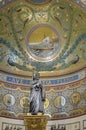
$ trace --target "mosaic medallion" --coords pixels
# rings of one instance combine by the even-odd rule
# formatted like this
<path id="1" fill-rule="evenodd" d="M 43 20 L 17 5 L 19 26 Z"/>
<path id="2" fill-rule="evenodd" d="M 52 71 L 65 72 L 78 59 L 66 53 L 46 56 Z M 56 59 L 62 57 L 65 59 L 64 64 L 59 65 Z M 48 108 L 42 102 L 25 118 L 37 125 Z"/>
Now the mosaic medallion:
<path id="1" fill-rule="evenodd" d="M 72 94 L 70 98 L 70 101 L 72 105 L 77 105 L 80 101 L 80 94 L 77 92 L 76 92 Z"/>
<path id="2" fill-rule="evenodd" d="M 8 95 L 5 95 L 3 101 L 4 99 L 4 103 L 6 106 L 10 106 L 14 105 L 15 101 L 15 99 L 13 95 L 10 94 L 6 94 Z"/>
<path id="3" fill-rule="evenodd" d="M 21 107 L 25 108 L 29 108 L 29 98 L 27 97 L 23 97 L 22 99 L 21 97 L 20 103 Z"/>
<path id="4" fill-rule="evenodd" d="M 55 98 L 54 103 L 55 107 L 60 107 L 65 105 L 66 101 L 64 97 L 63 96 L 59 96 Z"/>
<path id="5" fill-rule="evenodd" d="M 51 59 L 56 57 L 58 52 L 59 52 L 61 45 L 60 37 L 59 33 L 53 26 L 45 24 L 40 24 L 35 26 L 29 31 L 29 32 L 26 39 L 27 47 L 28 51 L 31 56 L 32 57 L 37 60 L 44 61 L 53 60 Z"/>

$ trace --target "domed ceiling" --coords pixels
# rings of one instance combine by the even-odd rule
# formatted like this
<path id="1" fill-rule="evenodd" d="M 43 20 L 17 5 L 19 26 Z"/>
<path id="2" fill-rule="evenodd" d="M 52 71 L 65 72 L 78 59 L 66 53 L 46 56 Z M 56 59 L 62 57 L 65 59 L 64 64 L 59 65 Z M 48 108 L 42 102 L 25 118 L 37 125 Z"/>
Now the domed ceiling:
<path id="1" fill-rule="evenodd" d="M 66 0 L 17 0 L 13 1 L 9 0 L 5 2 L 6 1 L 2 0 L 0 2 L 0 58 L 0 71 L 12 74 L 16 74 L 24 76 L 31 76 L 33 71 L 37 71 L 40 72 L 41 76 L 57 76 L 66 74 L 70 74 L 86 67 L 86 10 L 85 12 L 86 5 L 86 1 L 84 0 L 79 1 L 79 0 L 73 2 Z"/>

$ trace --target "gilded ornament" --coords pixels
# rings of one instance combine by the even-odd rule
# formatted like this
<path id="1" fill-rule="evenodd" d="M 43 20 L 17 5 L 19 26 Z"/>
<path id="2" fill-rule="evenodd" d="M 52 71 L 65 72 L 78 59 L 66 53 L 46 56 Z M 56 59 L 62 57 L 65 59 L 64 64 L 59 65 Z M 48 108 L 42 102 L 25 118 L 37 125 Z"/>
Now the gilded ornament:
<path id="1" fill-rule="evenodd" d="M 55 98 L 54 103 L 55 107 L 60 107 L 65 105 L 66 101 L 64 97 L 63 96 L 59 96 Z"/>
<path id="2" fill-rule="evenodd" d="M 15 104 L 15 100 L 14 96 L 10 94 L 6 94 L 4 97 L 4 99 L 3 99 L 6 106 L 11 106 Z"/>
<path id="3" fill-rule="evenodd" d="M 81 97 L 79 93 L 77 92 L 76 92 L 72 94 L 70 98 L 70 103 L 71 101 L 72 105 L 77 105 L 80 101 Z"/>
<path id="4" fill-rule="evenodd" d="M 21 97 L 20 103 L 21 107 L 25 108 L 29 108 L 30 102 L 29 103 L 29 98 L 27 97 L 23 97 L 22 99 Z"/>
<path id="5" fill-rule="evenodd" d="M 46 97 L 46 100 L 44 104 L 44 108 L 46 109 L 49 105 L 49 101 Z"/>

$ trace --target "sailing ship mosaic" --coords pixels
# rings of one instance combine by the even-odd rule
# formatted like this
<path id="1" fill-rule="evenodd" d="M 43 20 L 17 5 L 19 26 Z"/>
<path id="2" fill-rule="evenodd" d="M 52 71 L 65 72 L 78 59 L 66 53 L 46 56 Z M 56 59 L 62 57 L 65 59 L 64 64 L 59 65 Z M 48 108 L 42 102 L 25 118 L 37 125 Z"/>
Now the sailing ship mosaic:
<path id="1" fill-rule="evenodd" d="M 37 59 L 43 61 L 50 60 L 55 56 L 56 56 L 60 48 L 61 44 L 60 36 L 56 29 L 53 27 L 49 25 L 45 24 L 40 24 L 36 26 L 31 29 L 27 36 L 27 40 L 26 43 L 27 41 L 27 45 L 28 51 L 32 54 L 30 55 Z M 34 40 L 33 38 L 34 36 Z"/>

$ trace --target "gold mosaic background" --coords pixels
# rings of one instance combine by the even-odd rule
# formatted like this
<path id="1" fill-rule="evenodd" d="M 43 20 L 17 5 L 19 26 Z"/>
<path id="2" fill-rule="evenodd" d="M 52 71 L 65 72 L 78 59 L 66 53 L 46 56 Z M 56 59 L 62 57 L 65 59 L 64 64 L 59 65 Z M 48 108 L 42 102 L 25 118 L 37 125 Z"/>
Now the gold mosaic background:
<path id="1" fill-rule="evenodd" d="M 67 0 L 62 0 L 58 1 L 54 0 L 48 1 L 41 3 L 37 4 L 29 1 L 20 0 L 11 3 L 4 6 L 0 10 L 0 70 L 8 73 L 21 75 L 26 76 L 31 76 L 33 71 L 39 71 L 42 77 L 43 76 L 55 76 L 67 74 L 78 71 L 79 70 L 86 67 L 86 15 L 86 11 L 79 6 L 74 3 Z"/>

